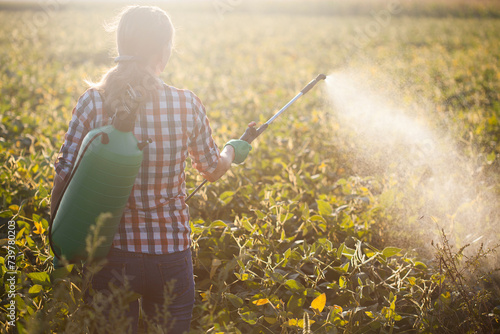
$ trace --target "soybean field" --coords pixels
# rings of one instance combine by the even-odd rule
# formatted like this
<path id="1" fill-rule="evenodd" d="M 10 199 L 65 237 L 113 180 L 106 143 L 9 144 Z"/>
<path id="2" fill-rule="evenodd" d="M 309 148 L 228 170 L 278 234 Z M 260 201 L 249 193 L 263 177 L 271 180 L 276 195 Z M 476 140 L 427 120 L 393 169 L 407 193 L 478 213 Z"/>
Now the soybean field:
<path id="1" fill-rule="evenodd" d="M 240 138 L 250 120 L 262 124 L 321 72 L 327 79 L 295 102 L 252 144 L 253 148 L 245 164 L 235 166 L 220 180 L 205 186 L 189 201 L 196 294 L 191 333 L 500 333 L 499 247 L 500 231 L 500 2 L 487 0 L 255 1 L 154 1 L 169 13 L 176 29 L 174 52 L 161 78 L 169 85 L 192 90 L 205 104 L 215 140 L 221 146 L 231 138 Z M 125 289 L 112 289 L 109 295 L 95 295 L 93 307 L 82 302 L 89 280 L 78 263 L 54 270 L 48 239 L 50 197 L 54 176 L 54 163 L 78 97 L 111 66 L 117 53 L 113 34 L 103 27 L 129 2 L 40 1 L 36 2 L 0 2 L 0 310 L 1 333 L 126 333 L 128 322 L 118 311 L 109 321 L 102 316 L 105 309 L 121 310 L 137 296 Z M 188 163 L 187 186 L 189 193 L 204 179 Z M 141 330 L 146 333 L 160 333 L 143 318 Z"/>

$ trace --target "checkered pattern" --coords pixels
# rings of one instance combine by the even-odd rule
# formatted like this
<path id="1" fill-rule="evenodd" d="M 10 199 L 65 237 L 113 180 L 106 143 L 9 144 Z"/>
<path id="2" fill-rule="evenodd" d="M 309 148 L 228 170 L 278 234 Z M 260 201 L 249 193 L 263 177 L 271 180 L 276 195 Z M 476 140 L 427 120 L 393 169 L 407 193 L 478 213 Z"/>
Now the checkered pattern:
<path id="1" fill-rule="evenodd" d="M 212 173 L 217 166 L 219 151 L 212 137 L 208 118 L 201 102 L 193 93 L 187 90 L 180 90 L 163 84 L 162 88 L 147 101 L 142 111 L 138 115 L 133 133 L 140 142 L 149 138 L 154 141 L 143 149 L 144 159 L 113 243 L 114 247 L 128 251 L 155 254 L 171 253 L 187 249 L 190 245 L 189 211 L 185 201 L 186 192 L 185 185 L 185 161 L 189 154 L 196 169 L 201 172 Z M 79 99 L 75 109 L 55 166 L 56 172 L 64 178 L 70 173 L 82 141 L 86 134 L 92 129 L 110 124 L 112 119 L 103 111 L 101 96 L 95 89 L 89 89 Z"/>

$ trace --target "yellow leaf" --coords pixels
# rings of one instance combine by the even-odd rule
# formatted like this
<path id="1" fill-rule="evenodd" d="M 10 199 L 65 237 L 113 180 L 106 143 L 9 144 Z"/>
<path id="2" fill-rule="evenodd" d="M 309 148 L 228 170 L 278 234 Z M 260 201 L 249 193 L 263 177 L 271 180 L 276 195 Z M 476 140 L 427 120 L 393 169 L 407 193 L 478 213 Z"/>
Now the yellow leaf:
<path id="1" fill-rule="evenodd" d="M 339 279 L 339 284 L 340 288 L 344 288 L 346 284 L 346 280 L 342 275 Z"/>
<path id="2" fill-rule="evenodd" d="M 268 302 L 269 304 L 269 300 L 266 298 L 262 298 L 264 299 L 260 299 L 253 301 L 254 304 L 258 306 L 267 304 Z"/>
<path id="3" fill-rule="evenodd" d="M 43 227 L 41 223 L 36 221 L 34 223 L 36 229 L 33 232 L 33 233 L 41 235 L 42 234 L 46 231 Z"/>
<path id="4" fill-rule="evenodd" d="M 369 311 L 365 311 L 365 314 L 369 317 L 373 319 L 375 318 L 375 315 L 374 317 L 373 312 Z"/>
<path id="5" fill-rule="evenodd" d="M 301 328 L 305 327 L 304 326 L 304 320 L 302 319 L 289 319 L 288 324 L 290 326 L 295 326 Z M 315 320 L 309 320 L 309 324 L 312 324 L 316 322 Z"/>
<path id="6" fill-rule="evenodd" d="M 314 299 L 311 304 L 311 308 L 316 309 L 320 312 L 322 312 L 325 306 L 326 302 L 326 294 L 324 293 Z"/>
<path id="7" fill-rule="evenodd" d="M 373 257 L 376 253 L 373 251 L 369 249 L 367 249 L 364 251 L 366 256 L 370 258 L 371 257 Z"/>

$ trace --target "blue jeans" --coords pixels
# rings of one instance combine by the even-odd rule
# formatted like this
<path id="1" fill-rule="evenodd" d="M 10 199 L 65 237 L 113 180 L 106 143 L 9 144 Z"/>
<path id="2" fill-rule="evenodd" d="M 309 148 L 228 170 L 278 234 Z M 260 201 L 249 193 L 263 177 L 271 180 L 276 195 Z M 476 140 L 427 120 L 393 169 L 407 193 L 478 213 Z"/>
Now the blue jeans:
<path id="1" fill-rule="evenodd" d="M 170 317 L 168 321 L 170 328 L 165 328 L 168 333 L 179 334 L 189 331 L 194 301 L 194 280 L 191 253 L 190 249 L 180 252 L 158 255 L 130 252 L 112 248 L 107 257 L 107 264 L 92 279 L 92 286 L 94 290 L 104 292 L 110 289 L 107 285 L 111 282 L 116 286 L 124 285 L 123 272 L 126 276 L 132 290 L 142 296 L 142 310 L 146 316 L 150 318 L 154 317 L 156 312 L 155 308 L 156 304 L 160 309 L 164 302 L 164 289 L 167 283 L 173 283 L 172 298 L 169 308 Z M 130 303 L 127 316 L 132 318 L 132 332 L 137 334 L 139 314 L 139 300 Z"/>

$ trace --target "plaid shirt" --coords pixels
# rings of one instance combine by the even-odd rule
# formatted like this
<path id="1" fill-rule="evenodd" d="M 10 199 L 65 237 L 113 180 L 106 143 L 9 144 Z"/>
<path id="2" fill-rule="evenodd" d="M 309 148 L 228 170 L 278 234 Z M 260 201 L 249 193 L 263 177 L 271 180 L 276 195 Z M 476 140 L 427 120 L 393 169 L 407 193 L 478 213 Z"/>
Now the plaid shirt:
<path id="1" fill-rule="evenodd" d="M 154 141 L 143 149 L 144 158 L 129 199 L 113 242 L 114 247 L 128 251 L 155 254 L 161 254 L 182 251 L 190 247 L 190 237 L 189 212 L 185 200 L 186 193 L 184 172 L 186 157 L 190 156 L 196 169 L 201 172 L 212 173 L 218 164 L 219 151 L 212 137 L 209 122 L 204 107 L 199 99 L 190 91 L 177 89 L 162 83 L 162 87 L 146 103 L 144 108 L 138 114 L 133 133 L 140 142 L 149 138 Z M 89 89 L 80 97 L 72 115 L 68 130 L 55 165 L 56 173 L 65 178 L 70 172 L 77 156 L 82 140 L 90 130 L 110 124 L 112 119 L 103 111 L 103 104 L 100 94 L 94 89 Z"/>

